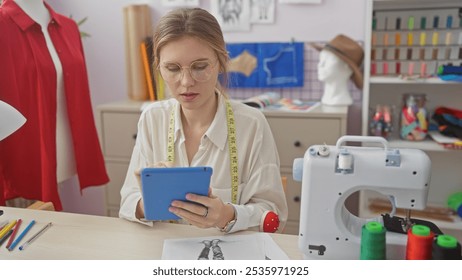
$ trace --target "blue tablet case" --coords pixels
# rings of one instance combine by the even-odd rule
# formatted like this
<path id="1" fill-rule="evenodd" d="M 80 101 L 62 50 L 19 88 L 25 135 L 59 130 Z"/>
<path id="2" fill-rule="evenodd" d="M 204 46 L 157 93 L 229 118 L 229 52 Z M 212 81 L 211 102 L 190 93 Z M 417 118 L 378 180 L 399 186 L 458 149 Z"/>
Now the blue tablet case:
<path id="1" fill-rule="evenodd" d="M 144 168 L 141 172 L 142 194 L 144 202 L 145 220 L 178 220 L 180 218 L 168 210 L 173 200 L 185 200 L 186 193 L 192 193 L 207 196 L 209 188 L 212 172 L 212 168 L 207 166 L 198 167 L 148 168 Z"/>

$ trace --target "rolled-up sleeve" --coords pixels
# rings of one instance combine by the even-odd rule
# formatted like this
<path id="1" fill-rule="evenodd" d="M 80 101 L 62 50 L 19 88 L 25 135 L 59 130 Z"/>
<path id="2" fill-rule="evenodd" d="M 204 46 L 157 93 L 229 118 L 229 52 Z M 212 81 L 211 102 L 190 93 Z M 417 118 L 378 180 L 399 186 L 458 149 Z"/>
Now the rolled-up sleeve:
<path id="1" fill-rule="evenodd" d="M 148 124 L 145 118 L 145 114 L 142 114 L 138 124 L 138 131 L 136 140 L 127 172 L 124 183 L 120 191 L 121 201 L 119 213 L 119 217 L 125 219 L 142 223 L 148 225 L 152 225 L 153 223 L 140 220 L 136 218 L 136 210 L 138 202 L 142 197 L 140 184 L 134 172 L 141 170 L 139 169 L 149 165 L 144 155 L 147 149 L 151 149 L 153 143 L 149 143 L 149 134 L 147 128 Z"/>

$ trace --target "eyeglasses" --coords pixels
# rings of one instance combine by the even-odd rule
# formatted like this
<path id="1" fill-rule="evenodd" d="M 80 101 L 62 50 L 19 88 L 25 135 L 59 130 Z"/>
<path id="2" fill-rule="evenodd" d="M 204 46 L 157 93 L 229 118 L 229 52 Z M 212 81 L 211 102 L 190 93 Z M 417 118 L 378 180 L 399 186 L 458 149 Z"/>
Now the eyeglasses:
<path id="1" fill-rule="evenodd" d="M 205 59 L 204 61 L 195 61 L 191 63 L 189 67 L 185 66 L 181 66 L 175 63 L 167 63 L 160 66 L 160 72 L 164 80 L 168 82 L 178 82 L 183 78 L 184 72 L 183 70 L 188 69 L 191 76 L 195 81 L 200 82 L 205 82 L 209 80 L 212 75 L 213 69 L 217 63 L 213 64 Z"/>

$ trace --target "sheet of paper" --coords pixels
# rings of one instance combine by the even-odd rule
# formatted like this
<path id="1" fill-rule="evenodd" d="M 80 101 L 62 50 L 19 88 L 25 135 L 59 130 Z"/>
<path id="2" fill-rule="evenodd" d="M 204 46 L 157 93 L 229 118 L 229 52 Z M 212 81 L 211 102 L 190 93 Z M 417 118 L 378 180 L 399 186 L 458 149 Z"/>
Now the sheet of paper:
<path id="1" fill-rule="evenodd" d="M 276 243 L 272 239 L 268 234 L 254 233 L 256 234 L 213 236 L 209 236 L 197 238 L 175 239 L 166 239 L 164 242 L 162 257 L 163 260 L 218 260 L 222 259 L 229 260 L 253 260 L 276 259 L 288 259 L 288 257 Z"/>
<path id="2" fill-rule="evenodd" d="M 258 233 L 259 236 L 260 234 L 260 238 L 263 239 L 264 243 L 265 251 L 265 257 L 266 259 L 277 260 L 289 260 L 289 258 L 287 255 L 281 248 L 272 238 L 269 234 L 265 233 Z"/>

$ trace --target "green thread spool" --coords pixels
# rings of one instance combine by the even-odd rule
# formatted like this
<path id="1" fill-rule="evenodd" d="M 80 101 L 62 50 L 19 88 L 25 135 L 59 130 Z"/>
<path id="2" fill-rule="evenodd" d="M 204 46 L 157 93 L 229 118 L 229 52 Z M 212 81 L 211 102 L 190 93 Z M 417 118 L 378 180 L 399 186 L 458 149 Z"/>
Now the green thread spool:
<path id="1" fill-rule="evenodd" d="M 462 216 L 462 192 L 458 192 L 453 194 L 448 197 L 447 204 L 449 208 L 455 210 L 461 218 Z"/>
<path id="2" fill-rule="evenodd" d="M 386 259 L 386 229 L 382 224 L 378 222 L 373 221 L 366 223 L 362 228 L 361 243 L 360 260 L 382 260 Z"/>
<path id="3" fill-rule="evenodd" d="M 444 248 L 456 248 L 458 242 L 456 238 L 452 236 L 448 235 L 439 235 L 436 240 L 437 244 L 438 245 Z"/>
<path id="4" fill-rule="evenodd" d="M 422 225 L 416 225 L 412 226 L 412 232 L 414 235 L 421 236 L 429 236 L 430 234 L 430 228 L 426 226 Z"/>
<path id="5" fill-rule="evenodd" d="M 440 235 L 433 241 L 432 254 L 432 260 L 462 260 L 461 251 L 461 246 L 457 239 L 453 236 L 449 235 Z"/>

